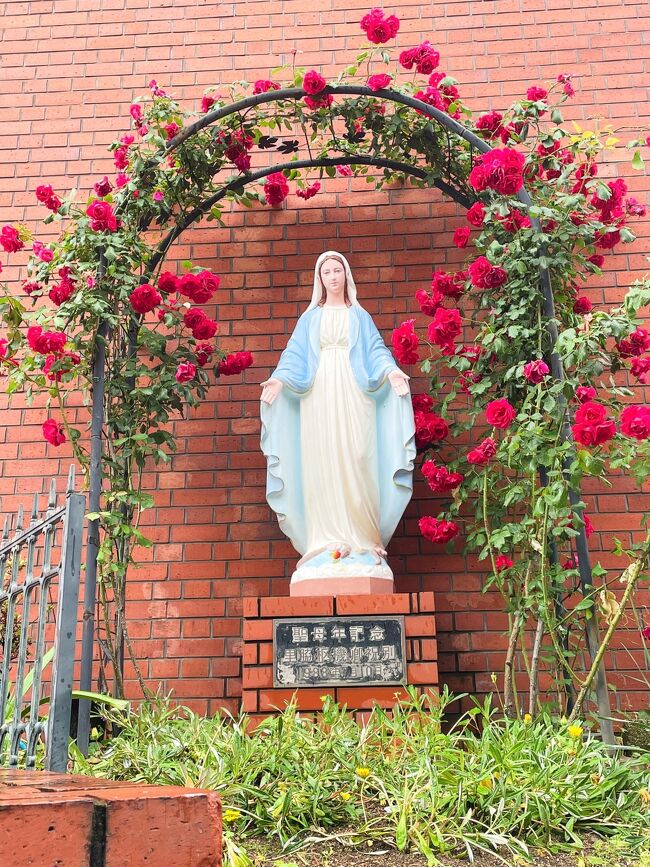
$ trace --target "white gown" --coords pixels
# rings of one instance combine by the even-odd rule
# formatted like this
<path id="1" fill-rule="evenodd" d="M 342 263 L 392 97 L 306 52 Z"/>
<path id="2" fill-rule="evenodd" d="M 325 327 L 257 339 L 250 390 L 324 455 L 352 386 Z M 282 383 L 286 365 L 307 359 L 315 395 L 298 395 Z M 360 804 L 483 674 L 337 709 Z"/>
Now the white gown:
<path id="1" fill-rule="evenodd" d="M 312 388 L 300 401 L 301 455 L 305 512 L 307 531 L 307 555 L 328 546 L 348 543 L 353 551 L 367 550 L 381 545 L 375 409 L 375 402 L 359 388 L 350 365 L 348 344 L 349 322 L 349 308 L 324 305 L 320 333 L 320 357 Z"/>

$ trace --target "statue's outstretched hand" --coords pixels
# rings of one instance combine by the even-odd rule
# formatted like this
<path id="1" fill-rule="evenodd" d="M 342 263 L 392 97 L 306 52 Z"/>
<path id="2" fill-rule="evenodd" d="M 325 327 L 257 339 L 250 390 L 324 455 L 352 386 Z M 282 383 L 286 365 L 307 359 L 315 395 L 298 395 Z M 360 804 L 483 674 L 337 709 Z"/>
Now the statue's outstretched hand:
<path id="1" fill-rule="evenodd" d="M 283 382 L 275 378 L 269 378 L 269 379 L 261 383 L 262 390 L 261 401 L 269 405 L 271 405 L 279 394 L 283 387 Z"/>
<path id="2" fill-rule="evenodd" d="M 408 382 L 410 377 L 402 371 L 397 369 L 388 374 L 388 378 L 395 393 L 399 396 L 404 396 L 409 394 L 409 387 Z"/>

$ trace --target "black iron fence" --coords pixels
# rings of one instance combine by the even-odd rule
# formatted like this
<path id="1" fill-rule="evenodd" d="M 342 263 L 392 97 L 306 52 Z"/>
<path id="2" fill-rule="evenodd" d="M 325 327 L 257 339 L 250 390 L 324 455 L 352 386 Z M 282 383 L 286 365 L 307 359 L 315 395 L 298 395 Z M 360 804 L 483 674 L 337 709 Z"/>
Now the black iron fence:
<path id="1" fill-rule="evenodd" d="M 67 763 L 78 613 L 78 605 L 85 496 L 74 492 L 75 474 L 71 466 L 64 501 L 58 506 L 55 479 L 51 480 L 45 513 L 39 513 L 39 496 L 35 494 L 28 526 L 23 507 L 19 508 L 14 520 L 6 514 L 0 542 L 0 766 L 35 768 L 39 750 L 44 752 L 44 767 L 49 770 L 63 772 Z"/>

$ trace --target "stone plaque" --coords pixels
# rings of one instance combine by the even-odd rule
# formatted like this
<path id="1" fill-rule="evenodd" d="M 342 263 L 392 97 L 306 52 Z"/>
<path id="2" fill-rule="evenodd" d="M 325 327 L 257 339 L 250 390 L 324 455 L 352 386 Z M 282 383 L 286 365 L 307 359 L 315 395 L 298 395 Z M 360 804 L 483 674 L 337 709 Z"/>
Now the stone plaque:
<path id="1" fill-rule="evenodd" d="M 406 660 L 403 616 L 377 616 L 351 617 L 335 617 L 288 619 L 273 619 L 273 674 L 275 687 L 296 687 L 362 685 L 398 685 L 406 683 Z"/>

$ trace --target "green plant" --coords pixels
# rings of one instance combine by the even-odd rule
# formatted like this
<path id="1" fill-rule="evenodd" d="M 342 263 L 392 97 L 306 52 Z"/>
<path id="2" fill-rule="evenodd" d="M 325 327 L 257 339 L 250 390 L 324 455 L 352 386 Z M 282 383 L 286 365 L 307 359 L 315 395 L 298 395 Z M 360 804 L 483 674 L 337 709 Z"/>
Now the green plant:
<path id="1" fill-rule="evenodd" d="M 239 848 L 249 835 L 276 839 L 288 854 L 312 841 L 332 839 L 356 846 L 376 841 L 402 851 L 418 851 L 434 864 L 437 854 L 490 852 L 526 857 L 535 847 L 552 851 L 581 850 L 586 835 L 617 839 L 626 853 L 635 853 L 647 842 L 649 772 L 644 762 L 612 754 L 581 725 L 571 725 L 544 714 L 532 722 L 502 718 L 486 699 L 444 732 L 441 720 L 452 697 L 445 690 L 438 700 L 411 694 L 410 700 L 397 706 L 391 714 L 375 707 L 365 726 L 359 726 L 343 709 L 327 698 L 317 719 L 299 714 L 294 704 L 249 733 L 247 717 L 204 719 L 160 697 L 125 714 L 108 714 L 122 728 L 121 734 L 103 746 L 88 760 L 75 753 L 75 770 L 102 777 L 210 788 L 221 793 L 226 828 Z"/>

